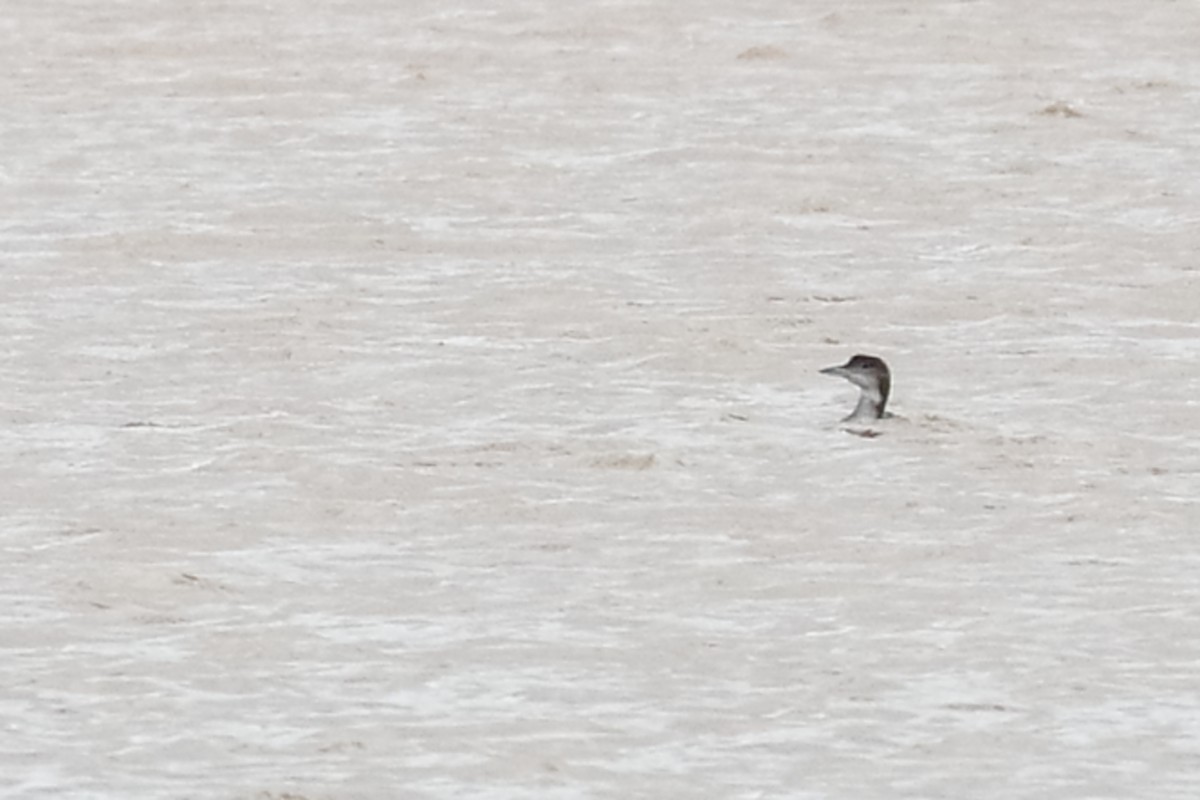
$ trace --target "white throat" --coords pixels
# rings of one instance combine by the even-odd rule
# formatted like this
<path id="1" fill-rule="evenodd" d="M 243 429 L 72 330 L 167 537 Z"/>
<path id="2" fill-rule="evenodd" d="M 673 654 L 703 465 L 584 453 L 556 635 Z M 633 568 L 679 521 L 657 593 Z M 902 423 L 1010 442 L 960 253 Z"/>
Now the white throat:
<path id="1" fill-rule="evenodd" d="M 884 402 L 882 396 L 876 387 L 868 388 L 863 387 L 857 405 L 851 414 L 842 421 L 846 422 L 869 421 L 879 420 L 885 416 L 882 410 Z"/>

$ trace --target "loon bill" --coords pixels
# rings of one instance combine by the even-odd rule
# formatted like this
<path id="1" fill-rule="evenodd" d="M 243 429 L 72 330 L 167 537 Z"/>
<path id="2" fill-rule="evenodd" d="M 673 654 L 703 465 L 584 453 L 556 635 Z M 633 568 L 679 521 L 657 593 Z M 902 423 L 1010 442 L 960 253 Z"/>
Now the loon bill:
<path id="1" fill-rule="evenodd" d="M 858 402 L 853 411 L 843 422 L 873 421 L 892 416 L 885 411 L 891 385 L 890 371 L 883 360 L 875 356 L 856 354 L 844 365 L 829 367 L 819 371 L 824 374 L 839 376 L 844 378 L 860 388 L 861 392 Z"/>

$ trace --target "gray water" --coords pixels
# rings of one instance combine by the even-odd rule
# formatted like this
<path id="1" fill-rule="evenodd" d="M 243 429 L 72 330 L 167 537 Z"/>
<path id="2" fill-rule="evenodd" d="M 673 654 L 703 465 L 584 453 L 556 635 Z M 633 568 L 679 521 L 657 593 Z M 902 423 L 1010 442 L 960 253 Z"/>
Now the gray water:
<path id="1" fill-rule="evenodd" d="M 0 32 L 0 178 L 2 611 L 0 798 L 433 798 L 1193 799 L 1200 784 L 1200 401 L 1200 54 L 1200 8 L 1187 3 L 1019 2 L 370 3 L 174 4 L 12 3 Z M 838 428 L 855 390 L 816 372 L 858 351 L 884 356 L 894 370 L 893 419 L 860 437 Z"/>

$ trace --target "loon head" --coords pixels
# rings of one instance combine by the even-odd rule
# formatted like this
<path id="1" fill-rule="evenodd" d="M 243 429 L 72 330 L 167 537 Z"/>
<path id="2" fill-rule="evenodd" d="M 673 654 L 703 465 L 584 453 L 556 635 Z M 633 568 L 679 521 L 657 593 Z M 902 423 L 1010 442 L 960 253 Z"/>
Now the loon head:
<path id="1" fill-rule="evenodd" d="M 842 421 L 866 421 L 877 420 L 886 416 L 885 408 L 889 395 L 891 382 L 889 369 L 883 360 L 873 356 L 859 354 L 854 356 L 844 365 L 830 367 L 820 370 L 821 373 L 843 377 L 860 388 L 861 394 L 854 411 Z"/>

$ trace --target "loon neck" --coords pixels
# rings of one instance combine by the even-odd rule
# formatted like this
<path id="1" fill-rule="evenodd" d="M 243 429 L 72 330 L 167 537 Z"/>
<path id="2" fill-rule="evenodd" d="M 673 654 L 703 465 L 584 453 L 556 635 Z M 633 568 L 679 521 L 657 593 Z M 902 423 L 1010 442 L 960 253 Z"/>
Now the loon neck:
<path id="1" fill-rule="evenodd" d="M 844 422 L 859 421 L 873 421 L 889 416 L 885 411 L 887 397 L 877 390 L 871 390 L 863 389 L 861 393 L 857 404 L 853 412 L 843 420 Z"/>

